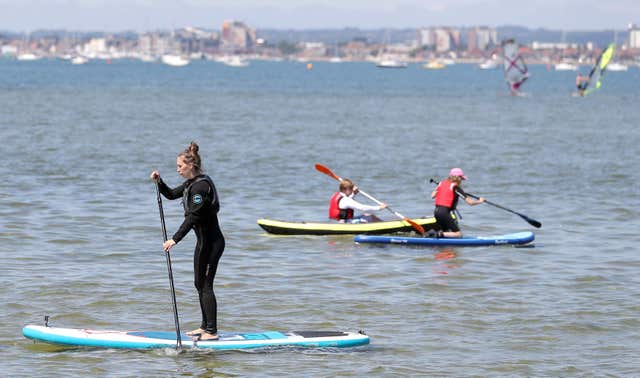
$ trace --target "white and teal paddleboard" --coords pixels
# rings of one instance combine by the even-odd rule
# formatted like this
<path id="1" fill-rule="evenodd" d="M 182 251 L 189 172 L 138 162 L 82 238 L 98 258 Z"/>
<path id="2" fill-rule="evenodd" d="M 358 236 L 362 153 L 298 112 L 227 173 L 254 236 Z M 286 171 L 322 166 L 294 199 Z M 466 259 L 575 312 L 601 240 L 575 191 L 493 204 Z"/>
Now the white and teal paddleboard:
<path id="1" fill-rule="evenodd" d="M 184 334 L 180 335 L 183 348 L 195 348 L 227 350 L 286 346 L 303 347 L 351 347 L 369 344 L 369 338 L 365 333 L 314 331 L 299 331 L 287 332 L 268 331 L 255 333 L 219 333 L 219 340 L 211 341 L 196 341 L 191 337 Z M 28 325 L 23 328 L 23 335 L 31 339 L 48 343 L 75 346 L 134 349 L 163 348 L 177 348 L 176 332 L 146 331 L 117 331 L 63 328 L 33 325 Z"/>

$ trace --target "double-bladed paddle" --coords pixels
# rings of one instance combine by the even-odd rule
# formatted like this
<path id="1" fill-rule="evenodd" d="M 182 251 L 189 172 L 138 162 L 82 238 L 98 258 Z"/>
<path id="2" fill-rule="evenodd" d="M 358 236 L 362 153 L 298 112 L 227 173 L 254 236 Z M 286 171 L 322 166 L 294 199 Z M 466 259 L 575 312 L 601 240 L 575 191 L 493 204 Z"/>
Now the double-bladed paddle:
<path id="1" fill-rule="evenodd" d="M 541 223 L 538 221 L 527 216 L 500 205 L 492 202 L 485 199 L 484 202 L 488 204 L 506 211 L 510 212 L 519 216 L 526 221 L 531 225 L 537 228 L 541 228 Z M 465 191 L 464 194 L 475 199 L 481 198 Z M 430 182 L 433 183 L 438 184 L 440 183 L 432 178 L 431 177 Z M 462 195 L 461 193 L 457 192 L 458 194 Z"/>
<path id="2" fill-rule="evenodd" d="M 419 224 L 412 220 L 393 210 L 388 206 L 385 208 L 398 217 L 410 224 L 414 229 L 416 231 L 421 234 L 424 234 L 425 232 L 424 228 Z M 329 168 L 323 165 L 319 164 L 315 164 L 315 168 L 319 171 L 341 182 L 344 180 L 329 169 Z M 382 203 L 362 190 L 358 189 L 359 192 L 371 200 L 379 205 L 382 205 Z"/>

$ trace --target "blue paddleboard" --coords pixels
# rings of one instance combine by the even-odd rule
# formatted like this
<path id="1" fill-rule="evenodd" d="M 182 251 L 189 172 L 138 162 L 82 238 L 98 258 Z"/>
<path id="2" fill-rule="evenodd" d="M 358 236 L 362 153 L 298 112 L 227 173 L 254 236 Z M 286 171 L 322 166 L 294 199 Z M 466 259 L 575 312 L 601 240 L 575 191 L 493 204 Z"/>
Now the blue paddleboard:
<path id="1" fill-rule="evenodd" d="M 439 238 L 417 237 L 387 236 L 365 235 L 359 235 L 355 236 L 354 241 L 358 243 L 379 243 L 402 244 L 420 245 L 441 246 L 479 246 L 502 245 L 517 245 L 531 243 L 535 237 L 533 232 L 527 231 L 523 232 L 494 236 L 471 237 L 455 238 Z"/>
<path id="2" fill-rule="evenodd" d="M 189 336 L 182 334 L 181 341 L 183 348 L 202 348 L 226 350 L 285 346 L 306 347 L 351 347 L 369 344 L 369 337 L 363 333 L 320 331 L 299 331 L 287 332 L 268 331 L 255 333 L 219 333 L 219 340 L 211 341 L 195 341 Z M 176 332 L 136 331 L 116 331 L 62 328 L 33 325 L 28 325 L 23 328 L 23 335 L 31 339 L 48 343 L 75 346 L 133 349 L 164 348 L 175 348 L 177 344 Z"/>

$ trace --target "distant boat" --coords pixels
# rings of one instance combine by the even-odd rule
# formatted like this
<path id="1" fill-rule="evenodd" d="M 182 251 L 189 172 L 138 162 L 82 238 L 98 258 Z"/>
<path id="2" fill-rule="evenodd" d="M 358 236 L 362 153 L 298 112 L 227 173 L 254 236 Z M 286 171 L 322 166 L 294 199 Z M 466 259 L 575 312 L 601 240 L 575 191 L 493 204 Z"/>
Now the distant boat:
<path id="1" fill-rule="evenodd" d="M 234 56 L 227 57 L 221 61 L 225 64 L 225 65 L 233 67 L 245 67 L 249 66 L 249 62 L 245 59 L 244 59 L 239 56 L 234 55 Z"/>
<path id="2" fill-rule="evenodd" d="M 377 67 L 382 68 L 407 68 L 408 64 L 405 62 L 393 59 L 383 59 L 379 61 L 378 61 L 376 65 Z"/>
<path id="3" fill-rule="evenodd" d="M 423 68 L 428 69 L 442 69 L 446 67 L 446 65 L 441 62 L 437 60 L 433 60 L 423 65 Z"/>
<path id="4" fill-rule="evenodd" d="M 22 61 L 33 61 L 41 59 L 39 58 L 41 57 L 34 55 L 36 54 L 28 53 L 22 53 L 24 54 L 20 54 L 17 56 L 17 60 Z"/>
<path id="5" fill-rule="evenodd" d="M 166 54 L 167 55 L 163 55 L 161 59 L 162 63 L 172 66 L 185 66 L 189 64 L 190 62 L 189 60 L 182 57 L 178 55 L 174 55 Z"/>
<path id="6" fill-rule="evenodd" d="M 624 64 L 617 62 L 611 62 L 607 65 L 606 70 L 609 71 L 628 71 L 628 66 Z"/>
<path id="7" fill-rule="evenodd" d="M 628 66 L 619 62 L 610 61 L 606 66 L 606 70 L 609 71 L 621 72 L 628 71 Z M 614 34 L 614 40 L 613 45 L 617 47 L 617 31 L 615 31 Z"/>
<path id="8" fill-rule="evenodd" d="M 576 71 L 578 67 L 574 64 L 570 62 L 568 62 L 564 61 L 566 62 L 561 62 L 554 65 L 554 69 L 557 71 Z"/>
<path id="9" fill-rule="evenodd" d="M 87 63 L 89 60 L 87 58 L 80 56 L 75 56 L 70 60 L 71 64 L 76 65 L 81 65 Z"/>
<path id="10" fill-rule="evenodd" d="M 141 54 L 140 56 L 139 54 L 139 58 L 142 62 L 146 62 L 149 63 L 154 62 L 157 60 L 156 57 L 153 56 L 148 54 Z"/>
<path id="11" fill-rule="evenodd" d="M 485 70 L 490 70 L 497 69 L 500 65 L 500 64 L 497 60 L 493 59 L 487 59 L 479 64 L 479 68 Z"/>

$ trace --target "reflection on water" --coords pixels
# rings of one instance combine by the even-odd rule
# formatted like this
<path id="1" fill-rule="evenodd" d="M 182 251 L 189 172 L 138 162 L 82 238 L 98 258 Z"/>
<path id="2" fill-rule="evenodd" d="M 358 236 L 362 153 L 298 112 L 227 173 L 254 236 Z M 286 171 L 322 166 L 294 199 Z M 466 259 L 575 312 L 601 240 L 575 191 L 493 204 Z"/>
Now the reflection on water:
<path id="1" fill-rule="evenodd" d="M 435 259 L 439 261 L 446 260 L 454 259 L 458 256 L 455 250 L 450 248 L 446 248 L 441 250 L 437 253 L 434 255 Z"/>

